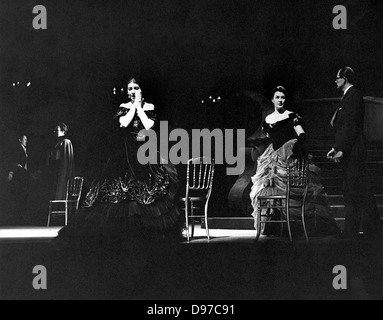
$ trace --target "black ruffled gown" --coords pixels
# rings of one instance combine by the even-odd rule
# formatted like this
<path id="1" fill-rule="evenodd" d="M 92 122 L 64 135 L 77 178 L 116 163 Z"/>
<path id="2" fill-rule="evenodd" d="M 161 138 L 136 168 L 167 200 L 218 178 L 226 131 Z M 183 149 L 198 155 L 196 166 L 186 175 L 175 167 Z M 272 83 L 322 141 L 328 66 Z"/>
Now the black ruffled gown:
<path id="1" fill-rule="evenodd" d="M 182 239 L 180 215 L 176 202 L 176 197 L 179 184 L 176 168 L 170 164 L 163 164 L 158 152 L 158 163 L 143 165 L 137 161 L 137 151 L 144 142 L 137 140 L 139 131 L 144 128 L 140 118 L 136 115 L 128 128 L 120 128 L 119 136 L 113 143 L 112 152 L 105 164 L 101 176 L 93 181 L 80 210 L 70 218 L 69 224 L 60 231 L 57 242 L 86 245 L 88 249 L 95 250 L 112 247 L 117 243 L 131 243 L 135 242 L 162 243 L 167 240 L 178 241 Z M 145 111 L 149 118 L 156 121 L 155 111 Z M 127 109 L 121 108 L 117 116 L 122 116 L 127 113 Z"/>

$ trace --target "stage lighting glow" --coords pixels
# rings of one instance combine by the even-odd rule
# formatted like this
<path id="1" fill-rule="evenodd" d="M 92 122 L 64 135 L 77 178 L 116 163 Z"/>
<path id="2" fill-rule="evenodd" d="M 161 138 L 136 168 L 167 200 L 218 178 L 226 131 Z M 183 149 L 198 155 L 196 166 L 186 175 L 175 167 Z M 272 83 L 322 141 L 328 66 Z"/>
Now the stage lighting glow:
<path id="1" fill-rule="evenodd" d="M 27 85 L 27 87 L 30 87 L 31 86 L 31 82 L 28 82 Z"/>
<path id="2" fill-rule="evenodd" d="M 36 238 L 41 239 L 46 238 L 50 239 L 58 236 L 58 233 L 61 227 L 49 227 L 51 228 L 45 227 L 26 227 L 18 228 L 0 228 L 0 239 L 31 239 Z"/>

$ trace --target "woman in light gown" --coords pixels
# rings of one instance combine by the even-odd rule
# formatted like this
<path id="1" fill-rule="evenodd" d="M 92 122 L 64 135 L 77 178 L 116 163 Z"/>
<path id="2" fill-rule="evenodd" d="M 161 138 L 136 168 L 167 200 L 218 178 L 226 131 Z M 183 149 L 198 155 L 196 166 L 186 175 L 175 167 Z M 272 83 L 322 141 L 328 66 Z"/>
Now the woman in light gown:
<path id="1" fill-rule="evenodd" d="M 295 158 L 307 157 L 307 153 L 304 147 L 304 143 L 306 136 L 302 123 L 302 118 L 297 114 L 286 109 L 286 89 L 281 86 L 274 88 L 272 101 L 274 105 L 274 112 L 265 118 L 263 126 L 263 130 L 267 137 L 271 143 L 262 155 L 257 159 L 258 163 L 256 174 L 252 178 L 253 185 L 250 193 L 250 197 L 253 208 L 253 215 L 255 222 L 256 229 L 259 217 L 258 202 L 258 196 L 283 195 L 286 193 L 287 183 L 287 169 L 290 161 Z M 307 230 L 309 236 L 319 236 L 336 235 L 339 233 L 339 229 L 335 221 L 329 213 L 325 196 L 322 192 L 324 188 L 320 181 L 320 169 L 310 161 L 309 166 L 310 180 L 305 214 Z M 279 234 L 279 231 L 273 229 L 274 224 L 261 224 L 263 234 Z M 301 210 L 298 208 L 290 208 L 290 220 L 301 217 Z M 298 224 L 292 223 L 293 237 L 303 232 L 302 226 Z M 274 210 L 274 216 L 268 217 L 262 217 L 262 220 L 269 219 L 279 220 L 280 216 L 280 211 Z M 296 200 L 292 200 L 291 206 L 296 206 L 299 204 Z M 281 213 L 285 216 L 286 212 Z M 265 210 L 262 214 L 266 214 Z"/>

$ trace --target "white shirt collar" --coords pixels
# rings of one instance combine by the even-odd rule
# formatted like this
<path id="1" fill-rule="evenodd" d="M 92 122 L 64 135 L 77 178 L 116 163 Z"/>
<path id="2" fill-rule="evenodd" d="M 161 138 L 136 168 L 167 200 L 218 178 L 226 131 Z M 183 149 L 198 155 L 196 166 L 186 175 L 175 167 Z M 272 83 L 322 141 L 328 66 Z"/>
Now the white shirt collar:
<path id="1" fill-rule="evenodd" d="M 20 144 L 24 151 L 26 156 L 27 156 L 27 150 L 25 146 L 21 144 Z"/>
<path id="2" fill-rule="evenodd" d="M 350 89 L 354 86 L 352 85 L 345 90 L 343 95 L 347 95 L 346 94 L 349 90 Z"/>

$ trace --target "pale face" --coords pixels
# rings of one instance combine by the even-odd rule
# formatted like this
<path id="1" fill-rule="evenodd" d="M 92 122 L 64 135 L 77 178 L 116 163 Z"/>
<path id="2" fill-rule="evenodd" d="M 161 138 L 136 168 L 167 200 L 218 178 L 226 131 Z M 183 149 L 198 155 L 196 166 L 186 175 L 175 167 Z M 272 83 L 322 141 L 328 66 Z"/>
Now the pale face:
<path id="1" fill-rule="evenodd" d="M 24 136 L 20 138 L 19 141 L 22 146 L 26 148 L 27 146 L 28 140 L 26 136 Z"/>
<path id="2" fill-rule="evenodd" d="M 345 79 L 340 77 L 337 77 L 335 81 L 338 90 L 342 90 L 344 87 L 346 83 Z"/>
<path id="3" fill-rule="evenodd" d="M 60 137 L 65 135 L 65 132 L 59 127 L 61 126 L 56 126 L 54 130 L 54 133 L 56 137 Z"/>
<path id="4" fill-rule="evenodd" d="M 141 101 L 142 97 L 142 91 L 139 85 L 136 83 L 130 82 L 132 83 L 129 83 L 127 88 L 128 94 L 128 96 L 132 101 L 133 102 L 137 100 L 137 101 Z"/>
<path id="5" fill-rule="evenodd" d="M 273 103 L 276 111 L 279 111 L 284 109 L 286 100 L 285 94 L 282 92 L 276 91 L 272 100 Z"/>
<path id="6" fill-rule="evenodd" d="M 344 77 L 341 76 L 341 73 L 342 69 L 338 71 L 335 82 L 337 86 L 338 91 L 339 90 L 342 90 L 345 86 L 346 85 L 346 81 Z"/>

